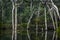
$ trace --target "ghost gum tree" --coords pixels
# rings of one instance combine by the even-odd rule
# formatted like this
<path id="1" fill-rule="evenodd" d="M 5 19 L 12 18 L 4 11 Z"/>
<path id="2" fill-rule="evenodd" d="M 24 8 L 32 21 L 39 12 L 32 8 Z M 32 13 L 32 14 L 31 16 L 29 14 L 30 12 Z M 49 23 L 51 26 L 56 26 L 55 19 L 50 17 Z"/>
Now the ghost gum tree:
<path id="1" fill-rule="evenodd" d="M 12 40 L 17 40 L 17 8 L 16 4 L 17 0 L 11 0 L 12 4 Z"/>
<path id="2" fill-rule="evenodd" d="M 12 40 L 17 40 L 17 23 L 18 25 L 17 20 L 17 7 L 21 7 L 18 5 L 21 5 L 23 2 L 23 0 L 19 3 L 18 2 L 17 4 L 18 0 L 11 0 L 12 4 Z"/>
<path id="3" fill-rule="evenodd" d="M 59 17 L 60 20 L 60 15 L 59 15 L 58 7 L 54 3 L 53 0 L 50 0 L 52 2 L 49 5 L 51 5 L 51 8 L 48 7 L 48 5 L 47 6 L 49 10 L 53 23 L 54 26 L 54 30 L 58 28 L 58 23 L 57 23 L 57 16 Z M 54 19 L 53 19 L 53 13 L 55 18 L 56 26 L 55 26 Z M 53 12 L 52 11 L 53 11 Z M 52 12 L 52 13 L 51 12 Z M 56 15 L 57 14 L 57 15 Z"/>

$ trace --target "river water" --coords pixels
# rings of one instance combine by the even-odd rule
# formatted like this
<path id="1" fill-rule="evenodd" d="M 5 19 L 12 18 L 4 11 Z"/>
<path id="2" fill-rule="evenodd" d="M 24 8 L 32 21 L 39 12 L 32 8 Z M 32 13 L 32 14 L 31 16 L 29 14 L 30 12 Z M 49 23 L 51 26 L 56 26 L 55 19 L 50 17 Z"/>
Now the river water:
<path id="1" fill-rule="evenodd" d="M 58 35 L 57 35 L 56 31 L 43 31 L 44 32 L 41 31 L 40 33 L 39 31 L 36 37 L 36 32 L 29 32 L 31 40 L 56 40 L 60 40 L 60 39 L 58 39 Z M 28 40 L 27 34 L 25 30 L 25 33 L 24 31 L 21 33 L 18 32 L 17 35 L 17 40 Z M 11 38 L 12 38 L 10 33 L 9 35 L 7 31 L 7 34 L 2 33 L 4 34 L 1 36 L 0 37 L 1 40 L 11 40 Z M 47 36 L 46 33 L 46 32 L 47 32 Z M 5 30 L 5 32 L 6 32 L 6 31 Z"/>

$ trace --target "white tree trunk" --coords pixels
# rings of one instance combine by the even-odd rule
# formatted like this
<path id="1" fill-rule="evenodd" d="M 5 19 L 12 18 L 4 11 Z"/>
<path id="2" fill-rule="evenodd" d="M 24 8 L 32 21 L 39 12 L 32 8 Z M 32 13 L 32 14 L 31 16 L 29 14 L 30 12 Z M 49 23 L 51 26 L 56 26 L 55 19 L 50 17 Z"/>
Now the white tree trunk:
<path id="1" fill-rule="evenodd" d="M 46 8 L 44 8 L 45 18 L 45 30 L 47 30 L 47 19 Z"/>
<path id="2" fill-rule="evenodd" d="M 52 4 L 52 6 L 55 10 L 60 20 L 60 16 L 59 13 L 58 8 L 54 3 L 52 0 L 51 0 Z"/>
<path id="3" fill-rule="evenodd" d="M 32 7 L 32 1 L 30 5 L 30 10 L 32 14 L 31 15 L 28 21 L 27 26 L 27 35 L 29 40 L 31 40 L 28 29 L 29 29 L 29 25 L 31 20 L 33 16 Z"/>
<path id="4" fill-rule="evenodd" d="M 57 16 L 54 10 L 55 21 L 56 27 L 57 30 L 58 28 Z"/>
<path id="5" fill-rule="evenodd" d="M 53 15 L 50 11 L 50 15 L 52 19 L 54 29 L 55 31 L 55 25 L 53 17 Z"/>
<path id="6" fill-rule="evenodd" d="M 12 11 L 12 40 L 17 40 L 17 7 L 14 2 L 15 1 L 11 0 L 12 2 L 12 8 L 13 6 Z M 14 17 L 14 15 L 15 15 L 15 16 Z M 14 20 L 14 18 L 15 18 L 15 19 Z"/>
<path id="7" fill-rule="evenodd" d="M 46 12 L 46 8 L 44 8 L 45 18 L 45 31 L 46 29 L 45 34 L 45 40 L 47 40 L 47 19 L 46 14 L 47 16 Z"/>
<path id="8" fill-rule="evenodd" d="M 15 40 L 17 40 L 17 7 L 15 7 Z"/>
<path id="9" fill-rule="evenodd" d="M 56 25 L 56 29 L 58 29 L 57 17 L 55 11 L 54 12 L 55 19 Z M 57 40 L 58 34 L 57 32 L 56 35 L 56 40 Z"/>
<path id="10" fill-rule="evenodd" d="M 14 40 L 14 3 L 12 3 L 13 8 L 12 9 L 12 40 Z"/>
<path id="11" fill-rule="evenodd" d="M 54 31 L 55 29 L 55 25 L 54 21 L 52 11 L 51 13 L 52 9 L 51 11 L 48 5 L 47 5 L 49 13 L 51 17 L 53 23 Z"/>

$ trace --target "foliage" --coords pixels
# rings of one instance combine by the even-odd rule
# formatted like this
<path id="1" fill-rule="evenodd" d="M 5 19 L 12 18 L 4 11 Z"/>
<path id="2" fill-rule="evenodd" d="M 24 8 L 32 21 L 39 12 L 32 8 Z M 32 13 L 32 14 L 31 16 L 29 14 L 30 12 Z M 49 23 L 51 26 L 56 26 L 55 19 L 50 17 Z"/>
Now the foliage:
<path id="1" fill-rule="evenodd" d="M 2 0 L 0 1 L 0 17 L 1 19 L 0 19 L 0 31 L 3 32 L 3 33 L 1 33 L 3 35 L 3 33 L 5 34 L 7 32 L 7 34 L 11 33 L 12 30 L 12 24 L 11 23 L 12 23 L 12 3 L 11 0 Z M 23 0 L 23 3 L 21 5 L 19 5 L 19 7 L 18 7 L 18 18 L 17 19 L 18 19 L 18 29 L 17 29 L 21 35 L 21 29 L 20 29 L 22 27 L 23 31 L 22 31 L 22 35 L 27 35 L 26 30 L 27 29 L 27 23 L 32 13 L 31 13 L 31 11 L 30 11 L 30 2 L 31 2 L 31 0 Z M 44 27 L 43 22 L 44 22 L 44 17 L 46 16 L 44 15 L 44 7 L 46 6 L 42 4 L 40 4 L 40 15 L 39 15 L 39 18 L 36 17 L 37 14 L 34 13 L 34 15 L 33 18 L 31 20 L 33 20 L 32 23 L 30 23 L 30 26 L 33 25 L 32 23 L 36 24 L 36 23 L 39 23 L 39 25 Z M 33 0 L 34 3 L 33 3 L 34 8 L 33 8 L 33 12 L 36 9 L 36 11 L 38 6 L 37 5 L 38 5 L 38 1 L 37 4 L 34 2 L 39 0 Z M 58 33 L 59 37 L 60 38 L 60 25 L 59 25 L 59 28 L 57 29 L 57 33 Z M 47 14 L 47 18 L 48 20 L 51 21 L 51 19 L 48 18 L 51 17 Z M 60 5 L 57 4 L 57 6 L 60 8 Z M 21 2 L 22 0 L 18 0 L 18 2 Z M 41 23 L 42 25 L 40 25 Z M 4 35 L 5 37 L 6 35 Z M 6 40 L 8 40 L 7 38 Z M 60 22 L 60 21 L 57 21 Z M 36 38 L 38 40 L 39 38 L 38 39 Z M 60 2 L 60 0 L 59 1 Z M 41 16 L 41 15 L 43 15 Z M 10 30 L 8 31 L 8 30 Z M 47 10 L 48 11 L 48 10 Z M 60 10 L 59 10 L 60 11 Z M 60 24 L 60 23 L 59 23 Z M 4 29 L 4 30 L 3 29 Z M 35 34 L 34 34 L 35 35 Z M 0 35 L 1 36 L 1 35 Z M 4 38 L 5 39 L 5 38 Z"/>

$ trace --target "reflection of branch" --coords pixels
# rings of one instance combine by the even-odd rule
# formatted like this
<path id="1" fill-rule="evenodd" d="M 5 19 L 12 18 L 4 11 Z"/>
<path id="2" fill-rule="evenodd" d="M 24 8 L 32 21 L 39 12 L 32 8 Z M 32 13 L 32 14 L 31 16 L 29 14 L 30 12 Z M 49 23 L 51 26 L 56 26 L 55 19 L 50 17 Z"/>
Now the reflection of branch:
<path id="1" fill-rule="evenodd" d="M 58 34 L 56 32 L 56 40 L 58 39 Z"/>
<path id="2" fill-rule="evenodd" d="M 55 35 L 56 31 L 54 31 L 53 35 L 52 40 L 54 40 Z"/>
<path id="3" fill-rule="evenodd" d="M 42 34 L 41 33 L 42 36 L 42 40 L 44 36 L 44 35 L 43 31 Z"/>
<path id="4" fill-rule="evenodd" d="M 45 31 L 45 40 L 47 40 L 47 31 Z"/>

